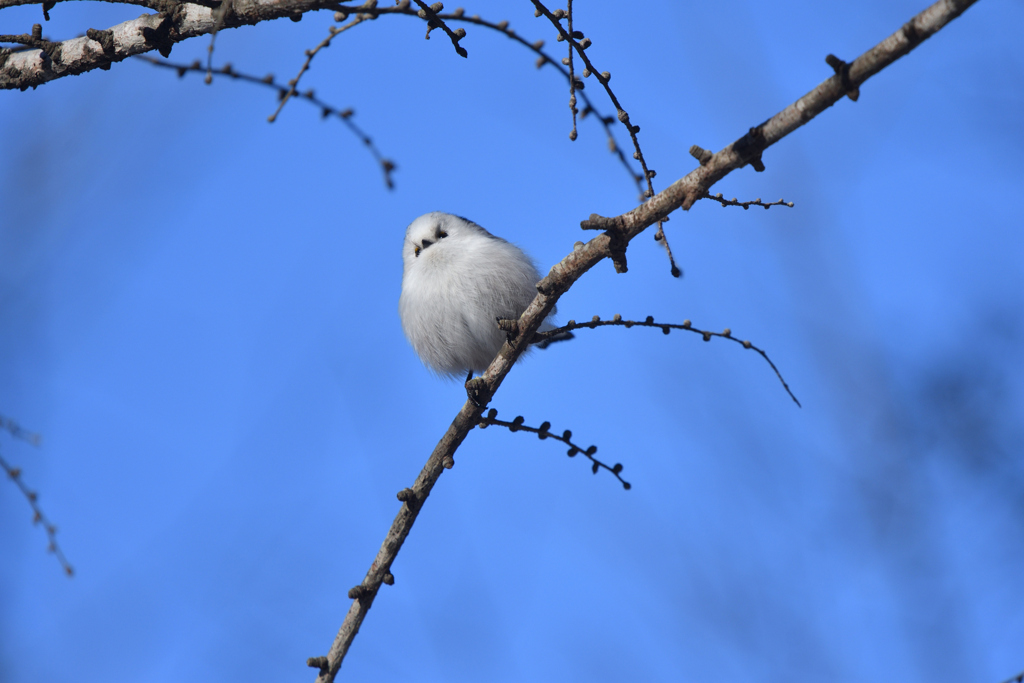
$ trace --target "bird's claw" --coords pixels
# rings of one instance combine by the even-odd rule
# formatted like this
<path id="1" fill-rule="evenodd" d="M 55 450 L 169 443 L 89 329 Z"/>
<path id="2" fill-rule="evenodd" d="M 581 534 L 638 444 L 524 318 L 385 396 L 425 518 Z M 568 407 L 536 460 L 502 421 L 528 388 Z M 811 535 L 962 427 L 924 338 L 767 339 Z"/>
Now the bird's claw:
<path id="1" fill-rule="evenodd" d="M 486 405 L 486 401 L 481 403 L 481 396 L 486 387 L 486 383 L 484 379 L 480 377 L 473 379 L 469 379 L 465 384 L 468 399 L 478 408 L 484 407 Z"/>

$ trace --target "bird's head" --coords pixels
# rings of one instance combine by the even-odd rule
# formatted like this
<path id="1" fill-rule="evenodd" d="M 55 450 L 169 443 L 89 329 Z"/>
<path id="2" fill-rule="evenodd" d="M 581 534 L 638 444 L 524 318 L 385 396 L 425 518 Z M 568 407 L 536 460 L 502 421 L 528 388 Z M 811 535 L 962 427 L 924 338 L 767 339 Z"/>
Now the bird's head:
<path id="1" fill-rule="evenodd" d="M 403 259 L 406 270 L 419 259 L 429 255 L 432 259 L 436 259 L 451 246 L 468 239 L 493 236 L 481 227 L 465 218 L 442 212 L 431 212 L 418 217 L 408 226 L 403 247 Z"/>

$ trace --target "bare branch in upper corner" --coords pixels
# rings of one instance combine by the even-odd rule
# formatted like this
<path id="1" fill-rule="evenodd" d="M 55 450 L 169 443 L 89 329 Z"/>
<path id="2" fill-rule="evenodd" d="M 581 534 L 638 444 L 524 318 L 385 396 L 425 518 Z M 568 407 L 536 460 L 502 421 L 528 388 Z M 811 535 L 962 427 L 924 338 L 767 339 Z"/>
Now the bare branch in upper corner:
<path id="1" fill-rule="evenodd" d="M 594 457 L 598 447 L 592 445 L 585 450 L 571 442 L 572 432 L 566 429 L 561 435 L 550 432 L 551 422 L 544 421 L 539 428 L 529 427 L 524 424 L 525 418 L 518 416 L 511 422 L 497 419 L 498 410 L 491 408 L 485 416 L 481 415 L 477 426 L 481 429 L 491 425 L 507 427 L 511 432 L 524 431 L 537 434 L 541 440 L 552 438 L 570 446 L 567 454 L 570 458 L 581 453 L 592 462 L 591 470 L 595 474 L 602 468 L 612 473 L 623 485 L 626 490 L 631 489 L 631 484 L 625 481 L 620 475 L 623 467 L 620 463 L 610 466 Z"/>
<path id="2" fill-rule="evenodd" d="M 649 316 L 643 321 L 623 320 L 620 314 L 615 314 L 612 320 L 602 321 L 599 316 L 594 316 L 589 322 L 579 323 L 571 319 L 565 326 L 544 332 L 536 332 L 533 338 L 534 343 L 538 342 L 563 333 L 583 328 L 593 329 L 597 327 L 610 326 L 619 326 L 630 328 L 635 326 L 659 328 L 667 336 L 673 328 L 702 335 L 705 342 L 709 341 L 714 337 L 724 338 L 739 344 L 745 348 L 754 350 L 761 355 L 774 371 L 786 391 L 798 407 L 802 407 L 799 401 L 792 392 L 776 366 L 764 351 L 747 340 L 740 340 L 733 336 L 730 328 L 726 328 L 721 332 L 714 332 L 700 329 L 692 326 L 691 322 L 687 320 L 680 324 L 656 323 L 653 317 Z M 501 321 L 505 323 L 516 321 Z"/>
<path id="3" fill-rule="evenodd" d="M 38 503 L 38 493 L 28 488 L 21 475 L 21 469 L 10 465 L 4 458 L 0 456 L 0 467 L 19 489 L 29 504 L 33 512 L 33 523 L 42 524 L 48 538 L 48 550 L 54 554 L 68 577 L 73 577 L 74 571 L 60 547 L 56 539 L 57 527 L 51 523 L 42 511 Z M 7 431 L 16 438 L 26 441 L 37 447 L 41 441 L 40 435 L 23 429 L 16 421 L 0 416 L 0 428 Z"/>
<path id="4" fill-rule="evenodd" d="M 106 69 L 128 57 L 155 50 L 167 58 L 175 44 L 190 38 L 211 33 L 218 24 L 213 12 L 203 1 L 195 3 L 172 0 L 153 0 L 164 7 L 155 14 L 146 14 L 103 30 L 89 29 L 85 35 L 16 53 L 0 52 L 0 89 L 28 89 L 56 79 L 79 74 L 96 69 Z M 236 3 L 234 11 L 226 15 L 220 28 L 233 28 L 286 17 L 298 19 L 306 12 L 325 9 L 325 0 L 246 0 L 243 12 Z M 108 41 L 102 37 L 113 35 L 116 39 Z"/>
<path id="5" fill-rule="evenodd" d="M 321 109 L 321 118 L 337 118 L 366 146 L 383 171 L 385 183 L 390 190 L 394 188 L 392 173 L 397 167 L 393 161 L 383 156 L 368 135 L 351 120 L 355 112 L 350 108 L 338 109 L 317 98 L 313 90 L 309 90 L 298 97 Z M 221 75 L 270 88 L 276 91 L 279 99 L 285 96 L 289 88 L 276 83 L 272 73 L 262 78 L 236 71 L 229 63 L 222 67 L 211 72 L 214 76 Z M 180 78 L 189 72 L 205 73 L 205 70 L 198 60 L 188 64 L 175 63 L 140 54 L 137 58 L 159 67 L 175 70 Z"/>
<path id="6" fill-rule="evenodd" d="M 41 4 L 44 20 L 50 21 L 49 12 L 59 3 L 72 1 L 70 0 L 0 0 L 0 10 L 16 6 L 35 4 Z M 158 12 L 171 11 L 177 0 L 104 0 L 116 4 L 125 4 L 145 7 Z M 190 3 L 213 9 L 219 4 L 220 0 L 189 0 Z"/>

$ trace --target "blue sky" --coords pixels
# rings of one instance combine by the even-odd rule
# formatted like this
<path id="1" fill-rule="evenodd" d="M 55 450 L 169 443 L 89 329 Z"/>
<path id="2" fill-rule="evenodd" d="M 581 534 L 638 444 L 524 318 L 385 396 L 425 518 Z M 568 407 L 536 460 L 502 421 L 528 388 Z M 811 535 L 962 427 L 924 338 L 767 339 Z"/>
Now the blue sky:
<path id="1" fill-rule="evenodd" d="M 864 86 L 857 104 L 844 100 L 765 154 L 765 173 L 742 168 L 714 188 L 729 197 L 793 200 L 796 208 L 745 211 L 702 202 L 666 225 L 685 277 L 676 281 L 650 235 L 633 242 L 625 276 L 602 262 L 559 302 L 560 320 L 621 315 L 730 329 L 766 349 L 804 405 L 796 409 L 762 359 L 734 344 L 642 329 L 583 330 L 573 342 L 534 353 L 511 373 L 492 403 L 502 417 L 567 429 L 609 462 L 622 462 L 630 492 L 554 443 L 497 429 L 473 432 L 435 488 L 343 666 L 341 680 L 406 681 L 945 681 L 997 683 L 1024 670 L 1024 234 L 1021 230 L 1024 64 L 1019 44 L 1024 4 L 985 0 Z M 399 506 L 394 493 L 409 485 L 466 397 L 460 385 L 438 380 L 423 368 L 402 335 L 397 313 L 403 229 L 417 215 L 436 209 L 463 214 L 526 249 L 544 272 L 583 238 L 578 221 L 632 209 L 637 193 L 592 119 L 572 143 L 565 81 L 508 38 L 469 25 L 466 60 L 412 18 L 390 17 L 358 26 L 317 57 L 302 84 L 335 107 L 354 107 L 356 121 L 399 166 L 390 192 L 369 154 L 343 126 L 296 100 L 270 125 L 274 94 L 251 84 L 177 76 L 135 60 L 0 99 L 0 413 L 44 435 L 39 449 L 0 435 L 0 455 L 23 469 L 78 573 L 65 579 L 15 487 L 0 486 L 0 681 L 313 680 L 304 659 L 325 653 Z M 827 53 L 851 60 L 896 30 L 926 2 L 733 2 L 576 3 L 576 25 L 595 41 L 589 51 L 635 122 L 658 190 L 693 169 L 692 143 L 717 151 L 828 77 Z M 324 14 L 221 33 L 215 57 L 247 72 L 290 79 L 331 23 Z M 131 6 L 68 2 L 54 8 L 47 34 L 66 37 L 138 16 Z M 556 50 L 553 29 L 525 1 L 466 6 Z M 39 7 L 4 9 L 0 34 L 27 31 Z M 175 62 L 204 58 L 205 39 L 175 46 Z"/>

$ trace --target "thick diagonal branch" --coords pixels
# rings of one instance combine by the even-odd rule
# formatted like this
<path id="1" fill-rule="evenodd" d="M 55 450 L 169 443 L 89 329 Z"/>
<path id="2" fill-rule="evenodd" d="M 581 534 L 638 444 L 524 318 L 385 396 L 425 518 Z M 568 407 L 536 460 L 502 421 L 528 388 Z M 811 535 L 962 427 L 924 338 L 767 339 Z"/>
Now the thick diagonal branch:
<path id="1" fill-rule="evenodd" d="M 706 163 L 632 211 L 613 218 L 592 215 L 581 227 L 605 231 L 565 257 L 537 285 L 539 293 L 519 319 L 519 335 L 505 345 L 483 375 L 469 382 L 475 401 L 467 401 L 435 448 L 411 490 L 402 491 L 404 503 L 362 584 L 350 593 L 355 598 L 327 657 L 314 660 L 320 667 L 317 683 L 333 682 L 345 655 L 382 583 L 391 576 L 390 569 L 427 495 L 468 433 L 477 423 L 485 407 L 527 345 L 521 341 L 531 339 L 563 293 L 594 265 L 621 249 L 644 230 L 678 208 L 687 209 L 716 182 L 732 171 L 759 159 L 763 151 L 844 97 L 850 88 L 856 88 L 871 76 L 904 55 L 962 13 L 977 0 L 941 0 L 916 16 L 899 30 L 797 101 L 732 144 L 711 157 Z"/>

